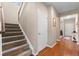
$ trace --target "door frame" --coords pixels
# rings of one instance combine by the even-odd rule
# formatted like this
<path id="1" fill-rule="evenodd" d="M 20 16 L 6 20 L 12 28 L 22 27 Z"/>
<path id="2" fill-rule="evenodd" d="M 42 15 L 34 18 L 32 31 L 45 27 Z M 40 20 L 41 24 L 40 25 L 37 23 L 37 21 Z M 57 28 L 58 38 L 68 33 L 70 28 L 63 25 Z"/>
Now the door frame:
<path id="1" fill-rule="evenodd" d="M 64 19 L 68 18 L 69 17 L 75 17 L 75 29 L 77 33 L 78 31 L 78 13 L 74 13 L 76 14 L 72 14 L 61 16 L 60 19 L 60 24 L 62 19 L 63 21 L 63 26 L 65 26 L 64 23 Z M 65 27 L 61 30 L 63 30 L 63 36 L 65 36 Z M 61 24 L 60 26 L 60 31 L 61 29 Z"/>
<path id="2" fill-rule="evenodd" d="M 71 37 L 73 36 L 69 36 L 65 34 L 66 26 L 65 28 L 66 20 L 65 18 L 64 21 L 64 36 L 67 37 Z M 76 17 L 74 20 L 74 30 L 76 31 L 75 23 L 76 19 L 75 21 Z"/>

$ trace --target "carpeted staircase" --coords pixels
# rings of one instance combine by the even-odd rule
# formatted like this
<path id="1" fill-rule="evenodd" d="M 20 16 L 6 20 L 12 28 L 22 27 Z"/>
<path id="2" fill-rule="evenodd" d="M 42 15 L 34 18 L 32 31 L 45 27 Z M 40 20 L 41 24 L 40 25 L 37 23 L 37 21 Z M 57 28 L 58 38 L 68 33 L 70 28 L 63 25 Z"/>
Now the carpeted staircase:
<path id="1" fill-rule="evenodd" d="M 29 49 L 29 44 L 28 44 L 26 39 L 25 38 L 25 37 L 22 32 L 18 24 L 13 24 L 5 23 L 5 31 L 2 35 L 2 55 L 5 56 L 32 56 L 32 52 L 30 48 Z"/>

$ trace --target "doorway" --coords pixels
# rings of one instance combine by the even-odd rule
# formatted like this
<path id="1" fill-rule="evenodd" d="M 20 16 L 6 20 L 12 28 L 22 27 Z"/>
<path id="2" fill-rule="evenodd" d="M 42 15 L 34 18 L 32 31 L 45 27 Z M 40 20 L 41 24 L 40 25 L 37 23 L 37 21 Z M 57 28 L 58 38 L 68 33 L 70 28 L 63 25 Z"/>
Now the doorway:
<path id="1" fill-rule="evenodd" d="M 78 24 L 77 26 L 78 20 L 78 14 L 72 14 L 74 15 L 69 15 L 61 17 L 60 18 L 60 31 L 61 29 L 63 33 L 63 37 L 68 38 L 66 39 L 71 39 L 73 35 L 74 30 L 75 32 L 78 33 Z M 77 34 L 76 35 L 76 39 L 78 39 L 78 34 Z"/>
<path id="2" fill-rule="evenodd" d="M 65 19 L 64 22 L 64 36 L 67 37 L 72 37 L 73 30 L 74 32 L 75 30 L 75 18 L 68 18 L 70 19 Z"/>

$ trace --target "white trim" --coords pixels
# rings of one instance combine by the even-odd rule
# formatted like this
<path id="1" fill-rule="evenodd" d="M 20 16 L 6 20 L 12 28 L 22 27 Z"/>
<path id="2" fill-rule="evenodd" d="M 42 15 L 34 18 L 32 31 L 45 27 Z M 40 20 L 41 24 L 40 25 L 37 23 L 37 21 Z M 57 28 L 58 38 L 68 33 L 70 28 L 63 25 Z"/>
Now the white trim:
<path id="1" fill-rule="evenodd" d="M 52 46 L 48 45 L 46 47 L 54 48 L 53 47 L 58 43 L 54 43 Z M 35 57 L 40 51 L 37 51 L 39 52 L 33 53 Z"/>
<path id="2" fill-rule="evenodd" d="M 52 46 L 48 45 L 46 46 L 52 48 L 58 43 L 54 43 Z"/>
<path id="3" fill-rule="evenodd" d="M 48 45 L 46 46 L 52 48 L 52 46 Z"/>
<path id="4" fill-rule="evenodd" d="M 19 15 L 18 16 L 20 17 L 24 7 L 25 3 L 26 2 L 21 2 L 23 3 L 21 8 L 21 6 L 20 4 L 21 9 Z M 19 7 L 19 9 L 20 9 L 20 8 Z"/>
<path id="5" fill-rule="evenodd" d="M 36 55 L 36 53 L 34 53 L 34 49 L 29 39 L 26 34 L 22 28 L 22 27 L 19 22 L 20 29 L 21 29 L 25 37 L 25 38 L 27 41 L 31 50 L 32 50 L 33 55 Z"/>

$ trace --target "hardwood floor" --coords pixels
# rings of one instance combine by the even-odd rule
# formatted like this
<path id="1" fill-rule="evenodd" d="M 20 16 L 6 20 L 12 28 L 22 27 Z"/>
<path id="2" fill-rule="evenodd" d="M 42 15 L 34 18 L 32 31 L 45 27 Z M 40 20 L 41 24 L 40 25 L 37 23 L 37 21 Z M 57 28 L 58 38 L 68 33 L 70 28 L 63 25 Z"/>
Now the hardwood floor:
<path id="1" fill-rule="evenodd" d="M 57 41 L 57 44 L 52 48 L 47 47 L 41 51 L 39 53 L 37 56 L 79 56 L 79 45 L 74 42 L 70 41 L 72 40 L 61 39 L 58 43 Z"/>

